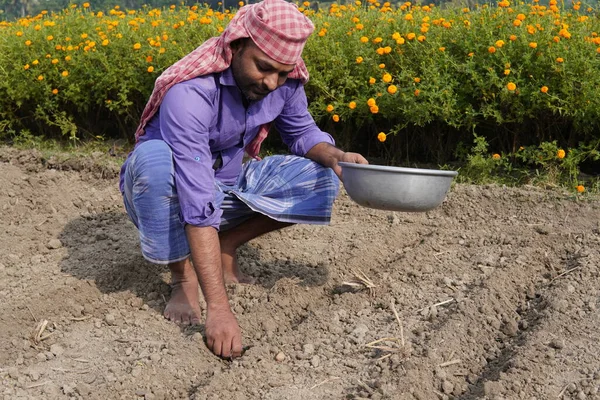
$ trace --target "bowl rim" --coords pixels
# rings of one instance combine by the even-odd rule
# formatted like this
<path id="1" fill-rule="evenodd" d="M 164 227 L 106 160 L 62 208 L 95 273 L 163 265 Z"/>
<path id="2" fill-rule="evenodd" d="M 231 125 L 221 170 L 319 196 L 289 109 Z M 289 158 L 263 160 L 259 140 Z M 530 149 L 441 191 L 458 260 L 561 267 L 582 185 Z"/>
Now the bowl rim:
<path id="1" fill-rule="evenodd" d="M 385 166 L 373 164 L 361 164 L 345 162 L 337 162 L 342 167 L 342 171 L 345 168 L 386 172 L 391 172 L 418 175 L 439 176 L 443 176 L 454 177 L 458 175 L 458 171 L 429 169 L 415 168 L 403 167 Z"/>

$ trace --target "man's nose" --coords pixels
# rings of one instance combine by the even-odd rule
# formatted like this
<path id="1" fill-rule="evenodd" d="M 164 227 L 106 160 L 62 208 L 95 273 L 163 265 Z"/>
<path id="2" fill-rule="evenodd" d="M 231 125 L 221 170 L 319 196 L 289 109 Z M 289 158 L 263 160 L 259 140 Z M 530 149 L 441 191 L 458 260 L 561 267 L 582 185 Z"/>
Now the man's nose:
<path id="1" fill-rule="evenodd" d="M 277 73 L 273 73 L 267 75 L 264 80 L 265 85 L 267 86 L 269 91 L 273 91 L 273 90 L 277 89 L 279 77 Z"/>

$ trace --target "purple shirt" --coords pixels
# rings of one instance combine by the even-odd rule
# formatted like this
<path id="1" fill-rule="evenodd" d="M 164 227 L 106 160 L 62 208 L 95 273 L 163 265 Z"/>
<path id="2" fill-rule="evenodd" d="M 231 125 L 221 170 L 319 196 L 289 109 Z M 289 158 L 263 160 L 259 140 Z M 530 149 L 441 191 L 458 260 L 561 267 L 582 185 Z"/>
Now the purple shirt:
<path id="1" fill-rule="evenodd" d="M 244 148 L 256 135 L 262 124 L 272 122 L 291 152 L 302 157 L 315 145 L 322 142 L 334 144 L 332 137 L 318 128 L 307 108 L 307 101 L 303 86 L 299 80 L 291 79 L 261 100 L 250 103 L 247 108 L 243 104 L 242 95 L 235 82 L 231 69 L 222 72 L 199 77 L 174 85 L 166 94 L 157 113 L 149 122 L 137 145 L 149 140 L 162 139 L 172 148 L 175 170 L 175 179 L 181 210 L 181 221 L 195 226 L 219 226 L 222 212 L 214 207 L 215 193 L 215 179 L 227 185 L 233 185 L 241 171 Z M 220 153 L 223 165 L 215 171 L 213 166 Z M 123 171 L 120 184 L 123 189 Z"/>

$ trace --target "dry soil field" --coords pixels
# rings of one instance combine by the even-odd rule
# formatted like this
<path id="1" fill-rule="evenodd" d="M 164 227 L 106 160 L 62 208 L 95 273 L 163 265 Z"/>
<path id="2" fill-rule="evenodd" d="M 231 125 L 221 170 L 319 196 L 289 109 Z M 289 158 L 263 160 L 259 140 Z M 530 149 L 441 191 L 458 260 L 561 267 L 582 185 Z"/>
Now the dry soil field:
<path id="1" fill-rule="evenodd" d="M 139 251 L 135 228 L 126 218 L 117 186 L 117 167 L 102 167 L 103 154 L 84 161 L 45 159 L 37 153 L 1 148 L 0 163 L 0 396 L 6 399 L 301 399 L 597 399 L 600 385 L 600 267 L 600 202 L 591 198 L 575 199 L 572 194 L 529 188 L 454 186 L 443 205 L 429 213 L 403 214 L 360 208 L 342 193 L 336 203 L 331 227 L 296 226 L 255 240 L 240 251 L 241 267 L 259 280 L 256 286 L 229 287 L 230 301 L 240 323 L 248 349 L 242 358 L 232 362 L 217 359 L 208 352 L 202 340 L 202 326 L 183 329 L 165 320 L 161 313 L 169 293 L 167 269 L 144 262 Z M 374 284 L 370 291 L 346 285 L 362 272 Z"/>

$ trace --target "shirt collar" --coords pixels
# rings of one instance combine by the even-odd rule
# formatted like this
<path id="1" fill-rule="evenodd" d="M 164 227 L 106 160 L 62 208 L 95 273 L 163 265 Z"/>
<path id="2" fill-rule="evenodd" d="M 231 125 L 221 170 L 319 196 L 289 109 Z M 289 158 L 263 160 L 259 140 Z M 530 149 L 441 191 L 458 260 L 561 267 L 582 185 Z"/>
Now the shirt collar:
<path id="1" fill-rule="evenodd" d="M 219 80 L 220 84 L 228 86 L 236 86 L 236 84 L 232 71 L 231 67 L 230 67 L 225 70 L 221 72 L 221 75 Z"/>

